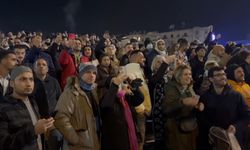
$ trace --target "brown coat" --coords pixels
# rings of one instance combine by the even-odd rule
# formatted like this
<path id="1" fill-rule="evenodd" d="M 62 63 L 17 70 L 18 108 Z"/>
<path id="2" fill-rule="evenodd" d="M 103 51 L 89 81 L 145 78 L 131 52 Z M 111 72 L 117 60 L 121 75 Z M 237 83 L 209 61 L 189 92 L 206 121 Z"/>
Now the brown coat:
<path id="1" fill-rule="evenodd" d="M 91 104 L 85 92 L 80 89 L 78 80 L 75 76 L 69 80 L 65 90 L 60 97 L 57 104 L 56 109 L 58 111 L 55 117 L 55 125 L 58 130 L 62 133 L 64 137 L 68 142 L 68 148 L 71 150 L 98 150 L 100 149 L 98 137 L 96 130 L 96 123 Z M 96 97 L 96 94 L 92 94 Z"/>
<path id="2" fill-rule="evenodd" d="M 166 119 L 167 121 L 165 125 L 165 129 L 167 133 L 166 136 L 166 145 L 168 150 L 196 150 L 196 140 L 197 130 L 193 131 L 189 133 L 182 133 L 179 129 L 175 118 L 187 116 L 192 112 L 193 108 L 182 104 L 181 100 L 187 97 L 194 95 L 194 93 L 191 87 L 185 90 L 183 90 L 180 84 L 179 84 L 175 81 L 171 81 L 166 85 L 165 94 L 165 99 L 163 99 L 163 112 L 168 116 Z"/>

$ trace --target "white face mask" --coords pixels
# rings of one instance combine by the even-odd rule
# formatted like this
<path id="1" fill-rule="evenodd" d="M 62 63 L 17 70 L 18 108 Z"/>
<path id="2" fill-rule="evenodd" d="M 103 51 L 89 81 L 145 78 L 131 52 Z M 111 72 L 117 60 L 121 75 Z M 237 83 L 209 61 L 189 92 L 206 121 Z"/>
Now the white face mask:
<path id="1" fill-rule="evenodd" d="M 150 43 L 146 46 L 146 49 L 153 49 L 153 45 L 154 44 Z"/>

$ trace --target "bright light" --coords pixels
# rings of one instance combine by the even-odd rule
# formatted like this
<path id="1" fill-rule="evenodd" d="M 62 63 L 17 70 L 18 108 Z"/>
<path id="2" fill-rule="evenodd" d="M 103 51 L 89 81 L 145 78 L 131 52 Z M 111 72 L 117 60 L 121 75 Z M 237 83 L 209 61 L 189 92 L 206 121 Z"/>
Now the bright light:
<path id="1" fill-rule="evenodd" d="M 212 33 L 211 37 L 211 41 L 214 41 L 215 39 L 215 34 Z"/>

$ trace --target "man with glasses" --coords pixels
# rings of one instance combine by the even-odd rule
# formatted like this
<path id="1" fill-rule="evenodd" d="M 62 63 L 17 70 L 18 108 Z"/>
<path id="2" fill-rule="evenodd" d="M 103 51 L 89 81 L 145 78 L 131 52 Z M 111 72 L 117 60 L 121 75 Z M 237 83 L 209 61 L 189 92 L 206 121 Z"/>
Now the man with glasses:
<path id="1" fill-rule="evenodd" d="M 233 133 L 236 137 L 242 147 L 242 133 L 245 131 L 250 119 L 248 112 L 248 108 L 246 104 L 244 99 L 241 94 L 234 91 L 227 83 L 227 79 L 226 74 L 223 68 L 218 67 L 214 67 L 209 70 L 208 75 L 209 79 L 212 84 L 209 90 L 205 94 L 201 96 L 200 100 L 204 103 L 204 111 L 199 114 L 200 127 L 199 128 L 200 130 L 199 145 L 201 149 L 212 149 L 208 143 L 208 138 L 209 130 L 212 126 L 216 126 L 224 129 L 229 133 Z"/>

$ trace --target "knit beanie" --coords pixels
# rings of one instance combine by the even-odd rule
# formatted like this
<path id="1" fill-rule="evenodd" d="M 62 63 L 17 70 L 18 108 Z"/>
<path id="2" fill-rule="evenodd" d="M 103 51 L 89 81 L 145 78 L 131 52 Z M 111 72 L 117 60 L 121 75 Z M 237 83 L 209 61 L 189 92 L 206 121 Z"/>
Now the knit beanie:
<path id="1" fill-rule="evenodd" d="M 81 63 L 79 67 L 79 75 L 81 76 L 88 71 L 93 71 L 97 73 L 97 69 L 95 65 L 91 64 L 85 64 Z"/>
<path id="2" fill-rule="evenodd" d="M 15 80 L 16 77 L 25 72 L 29 72 L 33 73 L 31 69 L 32 68 L 30 68 L 26 66 L 19 66 L 15 67 L 11 72 L 10 77 L 11 80 Z"/>

